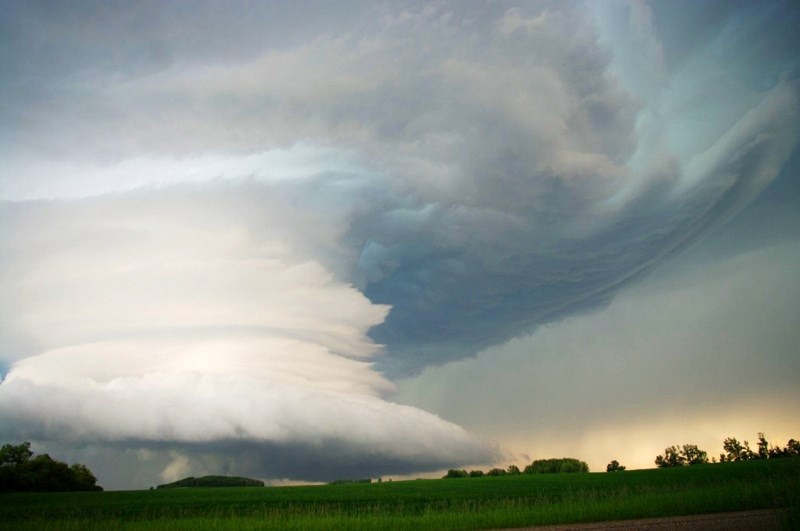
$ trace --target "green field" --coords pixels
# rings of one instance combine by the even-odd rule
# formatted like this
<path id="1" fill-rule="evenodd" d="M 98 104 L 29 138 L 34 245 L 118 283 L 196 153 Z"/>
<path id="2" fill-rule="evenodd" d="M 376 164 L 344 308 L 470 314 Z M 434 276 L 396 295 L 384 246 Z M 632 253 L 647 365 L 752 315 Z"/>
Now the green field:
<path id="1" fill-rule="evenodd" d="M 611 473 L 532 475 L 274 488 L 204 488 L 134 491 L 65 493 L 0 493 L 0 529 L 142 529 L 198 530 L 216 529 L 480 529 L 583 522 L 786 507 L 786 528 L 795 528 L 800 504 L 800 458 L 791 458 Z"/>

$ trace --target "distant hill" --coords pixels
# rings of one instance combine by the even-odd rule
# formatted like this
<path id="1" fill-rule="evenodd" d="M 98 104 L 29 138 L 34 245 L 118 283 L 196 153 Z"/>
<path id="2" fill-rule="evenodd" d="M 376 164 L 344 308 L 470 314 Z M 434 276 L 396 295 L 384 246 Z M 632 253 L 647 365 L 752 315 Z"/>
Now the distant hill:
<path id="1" fill-rule="evenodd" d="M 207 487 L 264 487 L 264 481 L 244 477 L 226 476 L 217 476 L 211 475 L 197 478 L 193 477 L 189 477 L 170 483 L 156 486 L 158 489 L 167 488 Z"/>

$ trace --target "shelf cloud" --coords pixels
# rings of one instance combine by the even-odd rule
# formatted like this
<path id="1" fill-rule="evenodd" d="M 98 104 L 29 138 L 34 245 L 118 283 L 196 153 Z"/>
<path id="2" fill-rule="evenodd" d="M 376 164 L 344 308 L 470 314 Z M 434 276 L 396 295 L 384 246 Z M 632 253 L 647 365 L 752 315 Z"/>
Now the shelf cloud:
<path id="1" fill-rule="evenodd" d="M 208 204 L 208 193 L 193 201 L 174 190 L 155 194 L 39 206 L 34 227 L 25 230 L 26 216 L 13 217 L 25 239 L 5 242 L 16 251 L 3 287 L 14 300 L 16 313 L 4 324 L 4 336 L 22 352 L 0 385 L 2 423 L 35 438 L 160 447 L 242 446 L 259 459 L 259 472 L 267 477 L 291 477 L 308 480 L 336 480 L 337 474 L 407 472 L 491 459 L 495 450 L 461 428 L 430 413 L 383 399 L 396 388 L 372 366 L 383 350 L 366 336 L 367 329 L 383 320 L 389 307 L 372 304 L 357 289 L 337 281 L 318 262 L 296 258 L 275 236 L 280 224 L 302 225 L 277 211 L 260 214 L 259 222 L 273 229 L 264 234 L 240 224 L 244 197 L 232 203 L 234 210 Z M 327 458 L 334 454 L 351 456 L 351 465 Z M 44 352 L 24 357 L 25 349 Z M 34 346 L 25 342 L 31 337 L 40 339 Z"/>

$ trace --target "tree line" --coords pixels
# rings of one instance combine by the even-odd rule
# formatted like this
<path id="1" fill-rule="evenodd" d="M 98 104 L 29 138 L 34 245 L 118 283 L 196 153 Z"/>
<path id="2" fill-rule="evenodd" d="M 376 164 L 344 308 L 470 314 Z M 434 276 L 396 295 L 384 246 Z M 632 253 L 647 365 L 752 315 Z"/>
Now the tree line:
<path id="1" fill-rule="evenodd" d="M 4 444 L 0 449 L 0 492 L 23 491 L 102 491 L 102 487 L 96 484 L 97 480 L 90 470 L 84 465 L 80 464 L 69 465 L 53 459 L 47 454 L 34 455 L 30 448 L 30 442 L 24 442 L 18 445 Z"/>
<path id="2" fill-rule="evenodd" d="M 758 441 L 756 450 L 751 449 L 748 441 L 739 442 L 736 438 L 730 437 L 724 439 L 723 444 L 724 453 L 719 453 L 719 462 L 736 462 L 763 459 L 787 458 L 800 456 L 800 442 L 794 439 L 790 439 L 785 447 L 774 446 L 769 443 L 764 433 L 758 433 Z M 679 446 L 672 446 L 665 448 L 664 454 L 660 454 L 655 459 L 655 464 L 660 468 L 695 465 L 709 463 L 708 453 L 692 444 L 686 444 Z M 711 457 L 711 463 L 717 462 L 716 458 Z"/>
<path id="3" fill-rule="evenodd" d="M 655 464 L 660 468 L 695 465 L 707 463 L 748 461 L 750 460 L 800 457 L 800 442 L 791 438 L 785 447 L 771 445 L 766 438 L 765 434 L 760 432 L 755 450 L 751 449 L 748 441 L 739 442 L 736 438 L 730 437 L 723 440 L 723 452 L 719 456 L 719 462 L 714 456 L 709 460 L 708 453 L 693 444 L 675 445 L 665 448 L 665 452 L 655 457 Z M 448 479 L 473 477 L 552 473 L 585 473 L 590 471 L 586 463 L 574 458 L 536 459 L 522 470 L 515 465 L 511 465 L 506 469 L 494 468 L 486 472 L 479 470 L 450 469 L 443 478 Z M 625 471 L 626 467 L 613 459 L 606 467 L 606 472 L 618 472 Z"/>
<path id="4" fill-rule="evenodd" d="M 468 472 L 462 469 L 450 469 L 443 478 L 448 479 L 472 477 L 516 475 L 525 474 L 577 473 L 589 473 L 589 466 L 584 462 L 574 458 L 564 458 L 556 458 L 535 460 L 521 471 L 517 465 L 511 465 L 506 469 L 498 468 L 494 468 L 485 473 L 480 470 L 472 470 Z"/>
<path id="5" fill-rule="evenodd" d="M 235 476 L 226 476 L 210 475 L 201 477 L 189 477 L 170 483 L 158 485 L 156 489 L 210 487 L 265 487 L 264 481 L 250 478 Z"/>

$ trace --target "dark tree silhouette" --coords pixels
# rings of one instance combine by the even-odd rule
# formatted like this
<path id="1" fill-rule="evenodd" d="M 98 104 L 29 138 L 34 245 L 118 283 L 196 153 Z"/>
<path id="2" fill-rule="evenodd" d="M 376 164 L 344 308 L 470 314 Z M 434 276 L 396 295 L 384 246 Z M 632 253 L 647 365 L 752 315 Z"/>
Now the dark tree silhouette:
<path id="1" fill-rule="evenodd" d="M 768 459 L 800 456 L 800 443 L 794 439 L 790 439 L 784 448 L 770 445 L 764 433 L 759 431 L 758 438 L 757 451 L 752 451 L 747 440 L 741 443 L 735 438 L 731 437 L 725 439 L 723 443 L 723 448 L 726 453 L 720 454 L 720 462 L 729 462 L 746 461 L 758 459 Z"/>
<path id="2" fill-rule="evenodd" d="M 563 458 L 557 459 L 553 458 L 533 461 L 530 465 L 526 466 L 523 473 L 528 474 L 553 473 L 585 473 L 590 471 L 588 465 L 584 462 L 574 458 Z"/>
<path id="3" fill-rule="evenodd" d="M 694 465 L 708 463 L 707 452 L 700 450 L 696 445 L 686 444 L 681 447 L 681 453 L 688 465 Z"/>
<path id="4" fill-rule="evenodd" d="M 665 448 L 664 455 L 658 455 L 655 460 L 655 464 L 660 468 L 666 468 L 682 466 L 693 465 L 708 463 L 707 453 L 696 446 L 692 444 L 684 444 L 682 447 L 672 446 Z"/>
<path id="5" fill-rule="evenodd" d="M 103 490 L 96 484 L 97 480 L 86 466 L 79 464 L 70 465 L 53 459 L 47 454 L 43 454 L 33 457 L 29 442 L 25 442 L 18 445 L 4 444 L 0 450 L 0 492 L 17 491 L 82 491 Z"/>
<path id="6" fill-rule="evenodd" d="M 735 438 L 730 437 L 723 440 L 723 449 L 725 453 L 720 455 L 720 462 L 733 462 L 752 460 L 756 455 L 750 448 L 748 440 L 741 443 Z"/>

